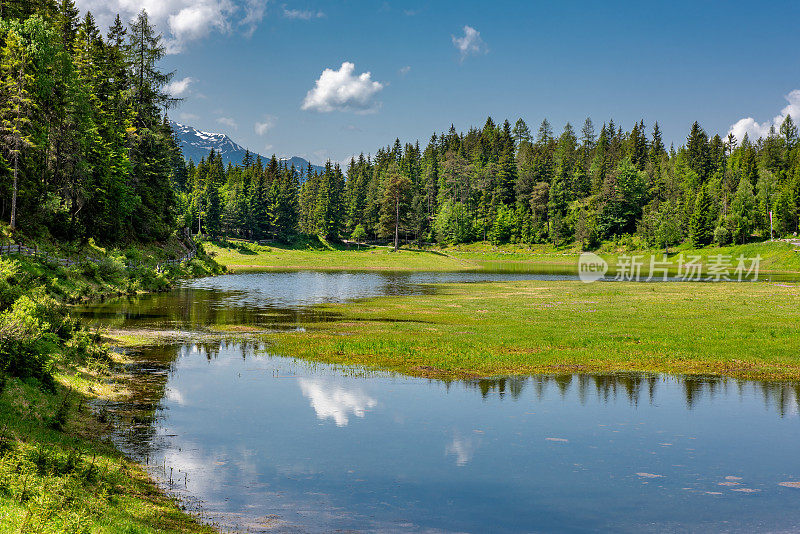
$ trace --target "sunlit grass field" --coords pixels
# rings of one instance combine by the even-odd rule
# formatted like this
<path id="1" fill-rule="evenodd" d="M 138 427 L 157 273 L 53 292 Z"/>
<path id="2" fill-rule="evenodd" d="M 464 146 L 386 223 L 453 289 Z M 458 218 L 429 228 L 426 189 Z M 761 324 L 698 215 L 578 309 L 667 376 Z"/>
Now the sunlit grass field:
<path id="1" fill-rule="evenodd" d="M 282 333 L 269 336 L 276 353 L 335 363 L 365 365 L 419 376 L 456 377 L 557 372 L 636 371 L 720 375 L 742 378 L 777 379 L 800 379 L 800 287 L 796 284 L 776 284 L 760 282 L 728 283 L 706 283 L 546 282 L 514 282 L 441 285 L 434 295 L 390 297 L 322 307 L 340 314 L 339 321 L 309 325 L 306 333 Z"/>
<path id="2" fill-rule="evenodd" d="M 487 242 L 422 250 L 403 248 L 396 253 L 389 247 L 359 247 L 355 245 L 333 245 L 309 239 L 291 246 L 278 244 L 265 246 L 239 241 L 224 243 L 207 244 L 206 249 L 217 261 L 235 272 L 291 269 L 425 271 L 447 272 L 489 269 L 518 270 L 551 270 L 563 272 L 576 272 L 580 251 L 577 247 L 556 248 L 551 245 L 509 245 L 495 246 Z M 734 261 L 741 255 L 747 258 L 760 257 L 760 271 L 764 273 L 785 272 L 800 272 L 800 248 L 786 242 L 763 242 L 736 246 L 693 249 L 688 245 L 670 249 L 669 260 L 677 265 L 678 257 L 699 256 L 701 265 L 707 265 L 713 256 L 721 255 L 730 256 Z M 660 260 L 663 250 L 629 250 L 607 246 L 598 253 L 613 267 L 622 255 L 640 255 L 648 262 L 651 254 Z"/>

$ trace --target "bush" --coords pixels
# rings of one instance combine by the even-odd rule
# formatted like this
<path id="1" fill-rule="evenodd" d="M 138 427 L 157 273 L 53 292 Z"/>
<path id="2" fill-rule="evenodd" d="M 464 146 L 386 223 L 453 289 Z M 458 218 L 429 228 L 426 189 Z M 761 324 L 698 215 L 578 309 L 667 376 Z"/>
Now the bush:
<path id="1" fill-rule="evenodd" d="M 97 272 L 102 278 L 107 280 L 121 276 L 126 271 L 126 262 L 123 256 L 114 255 L 114 256 L 103 257 L 100 261 L 97 262 Z"/>
<path id="2" fill-rule="evenodd" d="M 18 278 L 19 264 L 13 260 L 7 260 L 0 258 L 0 311 L 4 310 L 10 306 L 21 294 L 21 290 Z"/>
<path id="3" fill-rule="evenodd" d="M 60 328 L 63 318 L 55 317 L 53 300 L 44 296 L 42 291 L 35 291 L 32 296 L 24 295 L 17 299 L 10 308 L 0 315 L 0 372 L 23 378 L 35 378 L 49 389 L 53 389 L 54 383 L 52 374 L 53 362 L 50 355 L 56 348 L 58 339 L 51 321 L 56 320 L 56 328 Z"/>
<path id="4" fill-rule="evenodd" d="M 87 278 L 91 280 L 97 280 L 99 271 L 98 265 L 94 262 L 87 259 L 79 263 L 80 272 Z"/>
<path id="5" fill-rule="evenodd" d="M 732 236 L 730 232 L 726 226 L 720 226 L 715 229 L 714 234 L 714 242 L 719 246 L 724 246 L 729 245 L 732 241 Z"/>

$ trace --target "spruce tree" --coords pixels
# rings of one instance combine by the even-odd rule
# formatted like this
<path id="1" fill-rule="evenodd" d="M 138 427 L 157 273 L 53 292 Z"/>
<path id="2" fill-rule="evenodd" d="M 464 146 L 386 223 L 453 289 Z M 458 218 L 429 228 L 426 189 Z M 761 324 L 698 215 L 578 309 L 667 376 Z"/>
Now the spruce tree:
<path id="1" fill-rule="evenodd" d="M 756 213 L 756 200 L 751 182 L 744 174 L 740 179 L 736 194 L 731 205 L 729 218 L 732 229 L 732 235 L 735 242 L 742 244 L 746 242 L 749 238 L 755 225 Z"/>
<path id="2" fill-rule="evenodd" d="M 0 52 L 0 94 L 2 98 L 0 105 L 0 137 L 6 152 L 13 165 L 13 179 L 10 224 L 12 231 L 17 225 L 17 202 L 19 190 L 20 158 L 21 151 L 33 145 L 29 131 L 30 123 L 29 117 L 33 104 L 29 91 L 34 79 L 29 70 L 25 41 L 13 28 L 5 35 L 5 44 Z"/>
<path id="3" fill-rule="evenodd" d="M 714 228 L 715 226 L 712 211 L 711 199 L 708 194 L 707 187 L 705 184 L 701 186 L 696 198 L 693 212 L 690 221 L 690 238 L 694 247 L 701 247 L 712 243 Z"/>

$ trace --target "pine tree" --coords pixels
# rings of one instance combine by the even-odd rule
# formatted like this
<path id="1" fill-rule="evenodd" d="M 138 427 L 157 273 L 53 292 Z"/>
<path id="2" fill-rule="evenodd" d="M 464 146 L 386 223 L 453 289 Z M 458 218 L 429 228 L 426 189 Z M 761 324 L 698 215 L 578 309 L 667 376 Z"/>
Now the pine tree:
<path id="1" fill-rule="evenodd" d="M 661 131 L 658 122 L 654 123 L 651 145 L 650 143 L 649 159 L 653 169 L 660 169 L 661 158 L 665 153 L 665 148 L 663 143 Z"/>
<path id="2" fill-rule="evenodd" d="M 689 166 L 700 178 L 703 183 L 710 178 L 710 161 L 708 137 L 705 131 L 700 127 L 699 123 L 695 121 L 692 126 L 690 133 L 687 139 L 686 149 Z"/>
<path id="3" fill-rule="evenodd" d="M 595 132 L 594 125 L 590 117 L 587 117 L 581 130 L 581 145 L 586 153 L 594 148 L 595 144 Z"/>
<path id="4" fill-rule="evenodd" d="M 746 242 L 749 238 L 755 225 L 756 209 L 756 201 L 751 182 L 746 176 L 742 176 L 740 180 L 736 195 L 731 205 L 729 218 L 732 228 L 732 236 L 736 242 L 742 244 Z"/>
<path id="5" fill-rule="evenodd" d="M 780 133 L 783 137 L 787 150 L 791 151 L 796 145 L 798 141 L 798 130 L 794 123 L 791 115 L 787 114 L 780 127 Z"/>
<path id="6" fill-rule="evenodd" d="M 136 111 L 136 123 L 138 127 L 152 127 L 159 116 L 159 111 L 168 105 L 170 99 L 163 89 L 170 81 L 175 74 L 161 72 L 156 66 L 166 53 L 166 48 L 161 41 L 161 35 L 156 34 L 146 11 L 142 10 L 130 27 L 129 42 L 127 49 L 128 61 L 132 68 L 132 81 L 135 107 Z"/>
<path id="7" fill-rule="evenodd" d="M 516 122 L 512 132 L 513 137 L 518 146 L 522 141 L 531 141 L 531 134 L 530 130 L 525 122 L 521 117 Z"/>
<path id="8" fill-rule="evenodd" d="M 382 235 L 386 237 L 394 234 L 394 251 L 397 251 L 399 247 L 399 235 L 401 224 L 405 216 L 408 195 L 411 185 L 410 180 L 400 172 L 396 165 L 392 165 L 389 169 L 384 190 L 384 194 L 381 213 Z"/>
<path id="9" fill-rule="evenodd" d="M 712 214 L 711 200 L 708 194 L 707 187 L 705 184 L 701 186 L 696 198 L 693 212 L 690 221 L 690 236 L 693 246 L 700 247 L 710 244 L 712 242 L 715 224 Z"/>
<path id="10" fill-rule="evenodd" d="M 33 145 L 29 131 L 30 121 L 29 117 L 33 104 L 29 91 L 34 79 L 29 70 L 25 43 L 20 35 L 12 29 L 5 35 L 5 45 L 0 52 L 0 94 L 2 98 L 0 105 L 0 135 L 3 145 L 13 164 L 13 180 L 10 225 L 12 230 L 17 227 L 17 204 L 19 184 L 20 158 L 22 150 Z"/>

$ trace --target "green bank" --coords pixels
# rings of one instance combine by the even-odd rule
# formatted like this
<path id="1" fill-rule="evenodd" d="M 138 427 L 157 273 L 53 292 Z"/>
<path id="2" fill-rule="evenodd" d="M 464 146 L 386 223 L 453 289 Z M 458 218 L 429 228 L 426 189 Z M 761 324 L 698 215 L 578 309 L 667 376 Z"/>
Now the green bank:
<path id="1" fill-rule="evenodd" d="M 336 321 L 306 325 L 305 333 L 283 333 L 268 336 L 273 350 L 281 354 L 334 363 L 382 368 L 412 375 L 447 378 L 539 373 L 642 371 L 774 380 L 800 379 L 800 361 L 796 348 L 800 346 L 798 285 L 755 282 L 731 283 L 653 283 L 599 282 L 595 283 L 526 281 L 517 282 L 440 285 L 432 295 L 380 298 L 344 304 L 320 306 L 326 311 L 338 314 Z"/>
<path id="2" fill-rule="evenodd" d="M 0 532 L 205 532 L 210 530 L 182 511 L 180 504 L 161 493 L 140 466 L 126 459 L 107 438 L 111 429 L 108 415 L 100 406 L 106 401 L 125 397 L 126 392 L 115 382 L 121 358 L 101 342 L 101 332 L 88 330 L 71 317 L 67 303 L 167 289 L 182 278 L 221 272 L 221 268 L 202 251 L 188 263 L 160 268 L 156 265 L 169 247 L 165 242 L 160 253 L 146 249 L 108 250 L 86 244 L 80 251 L 63 248 L 52 252 L 61 256 L 92 257 L 94 261 L 81 261 L 70 267 L 23 257 L 0 258 Z"/>

